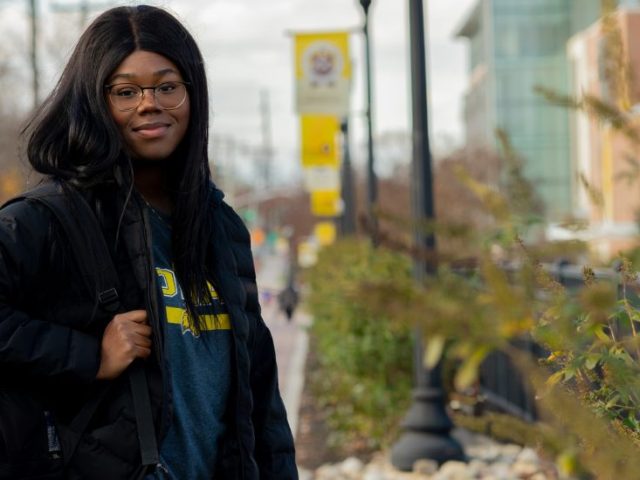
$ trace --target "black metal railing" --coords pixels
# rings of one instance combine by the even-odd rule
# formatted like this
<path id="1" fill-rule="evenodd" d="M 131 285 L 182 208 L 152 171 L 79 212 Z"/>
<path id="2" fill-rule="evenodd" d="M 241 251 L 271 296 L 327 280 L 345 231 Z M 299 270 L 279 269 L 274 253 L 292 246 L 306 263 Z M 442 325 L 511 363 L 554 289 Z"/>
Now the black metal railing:
<path id="1" fill-rule="evenodd" d="M 485 408 L 506 413 L 530 422 L 535 421 L 538 417 L 533 390 L 526 379 L 505 353 L 495 352 L 488 356 L 480 367 L 478 391 L 482 403 Z M 584 285 L 584 278 L 583 267 L 562 262 L 544 265 L 546 271 L 570 292 L 577 293 Z M 528 352 L 533 358 L 540 359 L 548 356 L 548 352 L 543 348 L 530 339 L 523 339 L 513 343 L 517 348 L 524 352 Z M 594 269 L 595 279 L 619 282 L 619 275 L 614 269 Z M 505 266 L 506 271 L 515 271 L 516 267 Z"/>

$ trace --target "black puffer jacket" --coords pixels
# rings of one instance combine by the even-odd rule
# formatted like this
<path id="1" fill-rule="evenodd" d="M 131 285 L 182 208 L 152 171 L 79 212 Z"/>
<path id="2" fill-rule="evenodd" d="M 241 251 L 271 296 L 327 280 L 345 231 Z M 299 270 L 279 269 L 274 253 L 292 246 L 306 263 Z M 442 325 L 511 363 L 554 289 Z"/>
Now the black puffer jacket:
<path id="1" fill-rule="evenodd" d="M 95 308 L 94 301 L 80 279 L 72 249 L 56 221 L 44 207 L 32 201 L 20 201 L 0 209 L 0 479 L 130 479 L 143 477 L 133 406 L 127 375 L 108 383 L 94 380 L 99 366 L 101 335 L 113 315 Z M 261 317 L 248 232 L 235 212 L 222 201 L 222 193 L 212 186 L 214 229 L 212 238 L 214 282 L 230 313 L 234 343 L 234 383 L 228 409 L 228 428 L 220 450 L 215 479 L 263 479 L 284 480 L 297 478 L 293 441 L 278 388 L 274 348 L 271 336 Z M 122 311 L 146 308 L 154 333 L 154 354 L 145 363 L 159 444 L 171 421 L 172 402 L 169 382 L 162 382 L 166 374 L 151 258 L 149 223 L 140 198 L 134 195 L 126 208 L 117 245 L 111 253 L 119 275 Z M 115 187 L 102 187 L 84 193 L 99 218 L 108 244 L 114 247 L 118 219 L 125 200 Z M 78 443 L 74 425 L 82 409 L 96 397 L 102 400 Z M 60 449 L 53 441 L 57 433 Z M 77 444 L 74 456 L 68 453 Z"/>

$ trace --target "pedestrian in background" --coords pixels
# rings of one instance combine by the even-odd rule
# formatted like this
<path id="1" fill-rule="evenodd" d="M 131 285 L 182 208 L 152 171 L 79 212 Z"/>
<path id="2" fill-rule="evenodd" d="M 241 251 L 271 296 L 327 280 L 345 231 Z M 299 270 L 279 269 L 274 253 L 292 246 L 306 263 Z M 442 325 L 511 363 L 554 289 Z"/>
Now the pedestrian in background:
<path id="1" fill-rule="evenodd" d="M 79 193 L 90 206 L 100 226 L 118 275 L 117 312 L 107 312 L 85 286 L 75 254 L 79 248 L 43 204 L 27 199 L 12 202 L 0 210 L 0 478 L 59 479 L 297 479 L 293 440 L 279 391 L 273 340 L 261 317 L 248 231 L 211 180 L 207 155 L 209 102 L 203 57 L 191 35 L 172 15 L 159 8 L 144 6 L 110 8 L 84 31 L 57 85 L 25 129 L 29 164 L 63 191 Z M 144 374 L 146 389 L 137 393 L 132 372 L 136 364 Z"/>
<path id="2" fill-rule="evenodd" d="M 280 308 L 285 314 L 289 323 L 292 319 L 293 315 L 298 303 L 299 299 L 298 293 L 294 286 L 293 281 L 290 281 L 287 285 L 278 295 L 278 300 Z"/>

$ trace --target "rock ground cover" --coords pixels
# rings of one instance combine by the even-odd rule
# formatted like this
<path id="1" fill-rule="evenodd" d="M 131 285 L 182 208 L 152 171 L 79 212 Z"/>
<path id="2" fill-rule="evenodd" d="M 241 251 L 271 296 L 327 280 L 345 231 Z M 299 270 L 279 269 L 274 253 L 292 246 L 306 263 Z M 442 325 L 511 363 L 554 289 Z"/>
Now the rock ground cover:
<path id="1" fill-rule="evenodd" d="M 355 457 L 350 457 L 340 462 L 323 465 L 313 471 L 307 470 L 302 472 L 301 479 L 306 480 L 476 480 L 555 480 L 559 478 L 554 466 L 540 458 L 534 450 L 511 444 L 501 445 L 489 441 L 479 445 L 470 445 L 465 448 L 468 458 L 468 462 L 449 461 L 439 467 L 436 462 L 425 460 L 417 461 L 412 472 L 398 472 L 390 463 L 387 454 L 382 452 L 375 454 L 370 462 L 366 463 Z"/>
<path id="2" fill-rule="evenodd" d="M 301 472 L 301 480 L 491 480 L 557 480 L 559 477 L 553 464 L 542 459 L 533 449 L 511 444 L 500 444 L 487 437 L 458 428 L 454 434 L 464 447 L 469 462 L 448 462 L 439 467 L 434 461 L 417 461 L 413 472 L 399 472 L 391 466 L 387 452 L 373 452 L 360 446 L 352 446 L 341 448 L 331 447 L 329 442 L 330 432 L 321 410 L 306 384 L 302 394 L 296 439 L 297 459 Z M 318 366 L 311 346 L 305 369 L 311 371 Z"/>

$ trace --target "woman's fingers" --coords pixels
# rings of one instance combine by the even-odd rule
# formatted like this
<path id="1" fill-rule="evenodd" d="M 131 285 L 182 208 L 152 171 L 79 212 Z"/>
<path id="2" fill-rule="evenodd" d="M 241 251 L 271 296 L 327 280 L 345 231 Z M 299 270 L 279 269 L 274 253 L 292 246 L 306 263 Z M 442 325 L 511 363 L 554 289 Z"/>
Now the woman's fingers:
<path id="1" fill-rule="evenodd" d="M 151 348 L 144 347 L 140 346 L 136 346 L 136 357 L 139 358 L 147 358 L 150 356 L 151 352 Z"/>
<path id="2" fill-rule="evenodd" d="M 137 334 L 132 337 L 135 345 L 139 347 L 143 347 L 148 348 L 151 346 L 152 342 L 149 336 L 147 335 L 146 335 Z"/>
<path id="3" fill-rule="evenodd" d="M 121 317 L 124 321 L 132 321 L 138 323 L 147 323 L 147 312 L 144 310 L 134 310 L 115 315 L 117 316 L 113 318 Z"/>
<path id="4" fill-rule="evenodd" d="M 101 362 L 97 375 L 98 379 L 111 379 L 116 378 L 137 358 L 147 358 L 151 353 L 152 339 L 152 329 L 147 323 L 147 313 L 143 310 L 133 310 L 116 315 L 106 327 L 103 336 L 101 348 Z"/>

